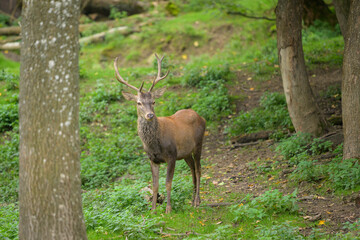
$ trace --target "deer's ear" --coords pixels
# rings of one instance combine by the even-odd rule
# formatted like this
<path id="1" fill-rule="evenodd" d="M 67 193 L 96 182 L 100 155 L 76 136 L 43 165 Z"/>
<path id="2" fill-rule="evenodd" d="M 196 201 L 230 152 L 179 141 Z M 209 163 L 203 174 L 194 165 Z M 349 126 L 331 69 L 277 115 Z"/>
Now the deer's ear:
<path id="1" fill-rule="evenodd" d="M 166 89 L 166 87 L 161 88 L 156 90 L 152 93 L 153 98 L 157 98 L 161 97 L 164 93 Z"/>
<path id="2" fill-rule="evenodd" d="M 126 100 L 135 101 L 137 101 L 137 96 L 133 94 L 126 92 L 122 92 L 122 94 Z"/>

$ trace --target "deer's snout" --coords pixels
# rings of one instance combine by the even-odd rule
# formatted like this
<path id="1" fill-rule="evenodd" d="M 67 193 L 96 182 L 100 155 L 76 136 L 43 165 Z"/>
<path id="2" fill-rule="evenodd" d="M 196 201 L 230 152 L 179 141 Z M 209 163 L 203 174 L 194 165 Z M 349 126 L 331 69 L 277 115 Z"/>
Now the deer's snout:
<path id="1" fill-rule="evenodd" d="M 154 114 L 152 113 L 147 113 L 146 116 L 147 121 L 148 120 L 152 120 L 154 118 Z"/>

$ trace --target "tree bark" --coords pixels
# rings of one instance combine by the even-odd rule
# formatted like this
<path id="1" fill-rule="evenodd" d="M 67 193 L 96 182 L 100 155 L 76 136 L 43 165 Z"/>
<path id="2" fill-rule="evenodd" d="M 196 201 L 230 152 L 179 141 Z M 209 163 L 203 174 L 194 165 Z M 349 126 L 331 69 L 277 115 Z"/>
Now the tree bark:
<path id="1" fill-rule="evenodd" d="M 360 158 L 360 27 L 359 23 L 360 19 L 360 2 L 357 0 L 351 0 L 348 22 L 347 36 L 345 40 L 345 47 L 343 65 L 342 97 L 342 113 L 343 121 L 344 143 L 343 155 L 344 159 L 355 158 Z"/>
<path id="2" fill-rule="evenodd" d="M 79 109 L 78 40 L 79 35 L 78 22 L 80 11 L 80 0 L 64 0 L 42 1 L 24 0 L 22 15 L 22 34 L 23 38 L 21 50 L 20 88 L 19 105 L 20 140 L 19 159 L 20 164 L 19 181 L 19 203 L 20 209 L 19 240 L 66 239 L 87 239 L 82 207 L 80 173 Z"/>
<path id="3" fill-rule="evenodd" d="M 349 14 L 350 6 L 350 0 L 333 0 L 334 8 L 335 8 L 336 16 L 337 17 L 341 32 L 345 40 L 348 25 L 347 23 Z"/>
<path id="4" fill-rule="evenodd" d="M 309 82 L 306 70 L 304 56 L 302 46 L 302 38 L 301 34 L 302 24 L 302 0 L 279 0 L 276 10 L 277 40 L 278 53 L 281 73 L 285 95 L 290 116 L 296 132 L 302 132 L 309 133 L 315 136 L 319 136 L 328 131 L 329 125 L 321 113 L 315 101 Z"/>

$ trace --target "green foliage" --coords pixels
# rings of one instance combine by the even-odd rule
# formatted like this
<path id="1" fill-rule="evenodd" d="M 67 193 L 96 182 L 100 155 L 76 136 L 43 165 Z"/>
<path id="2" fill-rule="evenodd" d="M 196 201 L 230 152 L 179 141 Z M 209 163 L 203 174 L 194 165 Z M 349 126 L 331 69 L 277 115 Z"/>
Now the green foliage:
<path id="1" fill-rule="evenodd" d="M 0 73 L 0 81 L 5 81 L 6 85 L 6 90 L 10 91 L 18 89 L 19 81 L 19 76 L 6 71 L 3 68 Z"/>
<path id="2" fill-rule="evenodd" d="M 180 8 L 176 3 L 172 2 L 168 2 L 166 6 L 165 5 L 165 9 L 167 12 L 168 13 L 173 16 L 177 16 L 179 14 L 180 10 Z"/>
<path id="3" fill-rule="evenodd" d="M 19 157 L 19 136 L 17 132 L 18 130 L 14 128 L 14 131 L 5 133 L 6 139 L 4 143 L 0 145 L 0 183 L 1 181 L 0 188 L 0 202 L 15 202 L 18 198 L 18 185 L 19 163 L 18 165 Z"/>
<path id="4" fill-rule="evenodd" d="M 9 16 L 2 14 L 0 14 L 0 27 L 5 27 L 9 24 L 10 18 Z"/>
<path id="5" fill-rule="evenodd" d="M 13 203 L 11 204 L 5 205 L 1 205 L 0 210 L 0 238 L 6 240 L 10 240 L 10 239 L 14 240 L 18 239 L 18 234 L 19 214 L 19 210 L 17 205 Z"/>
<path id="6" fill-rule="evenodd" d="M 97 24 L 92 24 L 90 25 L 92 26 L 87 29 L 81 32 L 81 36 L 84 37 L 90 36 L 95 34 L 98 33 L 106 31 L 108 29 L 108 25 L 107 27 L 106 23 L 95 23 Z"/>
<path id="7" fill-rule="evenodd" d="M 359 160 L 357 159 L 346 159 L 342 160 L 341 158 L 337 157 L 338 158 L 334 158 L 328 168 L 329 180 L 332 181 L 333 185 L 335 189 L 345 189 L 343 190 L 353 189 L 358 186 L 360 185 L 360 167 Z"/>
<path id="8" fill-rule="evenodd" d="M 278 146 L 276 147 L 276 151 L 280 153 L 285 159 L 289 160 L 289 163 L 293 164 L 297 164 L 299 161 L 297 158 L 299 154 L 304 152 L 306 150 L 306 146 L 310 143 L 311 139 L 312 138 L 310 134 L 302 133 L 297 133 L 292 136 L 280 142 Z"/>
<path id="9" fill-rule="evenodd" d="M 342 64 L 343 56 L 342 52 L 344 47 L 343 37 L 341 35 L 340 29 L 338 24 L 335 29 L 326 22 L 322 22 L 317 20 L 308 28 L 303 30 L 303 44 L 304 54 L 307 65 L 313 65 L 325 63 L 332 65 Z"/>
<path id="10" fill-rule="evenodd" d="M 108 185 L 110 183 L 116 178 L 122 176 L 128 169 L 132 165 L 140 164 L 140 160 L 144 159 L 143 151 L 139 151 L 141 144 L 138 138 L 128 138 L 129 134 L 117 134 L 111 135 L 107 138 L 97 136 L 91 133 L 86 134 L 87 142 L 85 146 L 86 151 L 83 152 L 81 161 L 82 167 L 81 173 L 82 183 L 85 188 L 94 188 Z"/>
<path id="11" fill-rule="evenodd" d="M 259 131 L 264 130 L 273 130 L 292 129 L 292 124 L 287 110 L 285 98 L 282 94 L 278 93 L 265 93 L 260 100 L 260 107 L 255 108 L 248 112 L 240 112 L 238 116 L 230 120 L 228 128 L 225 130 L 233 136 L 239 135 L 243 133 L 250 133 Z"/>
<path id="12" fill-rule="evenodd" d="M 319 155 L 326 152 L 328 152 L 333 149 L 332 148 L 333 143 L 330 141 L 323 141 L 325 140 L 318 138 L 314 138 L 312 142 L 310 148 L 311 153 L 314 155 Z"/>
<path id="13" fill-rule="evenodd" d="M 195 67 L 194 67 L 190 65 L 188 69 L 184 69 L 185 74 L 183 80 L 184 78 L 184 80 L 183 84 L 189 87 L 195 87 L 202 88 L 211 85 L 215 87 L 216 87 L 216 82 L 218 82 L 222 83 L 229 80 L 233 77 L 233 75 L 230 70 L 229 65 L 225 64 L 225 65 L 205 67 L 195 65 Z"/>
<path id="14" fill-rule="evenodd" d="M 292 173 L 291 177 L 299 181 L 305 181 L 312 182 L 317 181 L 326 176 L 326 170 L 323 165 L 317 164 L 316 165 L 317 160 L 303 160 L 298 163 L 297 167 L 293 173 Z"/>
<path id="15" fill-rule="evenodd" d="M 111 7 L 109 17 L 110 19 L 114 19 L 119 20 L 123 18 L 127 17 L 127 12 L 125 11 L 120 11 L 115 7 Z"/>
<path id="16" fill-rule="evenodd" d="M 203 87 L 200 91 L 198 98 L 196 102 L 192 107 L 192 109 L 199 113 L 203 117 L 207 120 L 214 121 L 219 120 L 223 117 L 231 113 L 230 109 L 231 107 L 227 88 L 222 84 L 211 84 L 213 85 Z M 216 89 L 215 86 L 219 86 Z"/>
<path id="17" fill-rule="evenodd" d="M 256 227 L 258 239 L 263 240 L 281 240 L 285 239 L 290 240 L 300 240 L 305 239 L 303 236 L 298 233 L 298 229 L 299 228 L 290 226 L 288 223 L 282 223 L 282 224 L 270 226 L 271 227 L 262 226 Z"/>
<path id="18" fill-rule="evenodd" d="M 234 221 L 236 222 L 241 221 L 245 219 L 249 219 L 260 220 L 266 217 L 287 212 L 288 213 L 296 213 L 298 209 L 296 202 L 296 196 L 297 192 L 295 191 L 291 194 L 287 195 L 283 195 L 279 190 L 275 189 L 276 190 L 270 190 L 266 192 L 258 197 L 250 200 L 252 196 L 248 195 L 242 200 L 248 202 L 246 203 L 231 207 L 231 209 L 235 215 Z"/>
<path id="19" fill-rule="evenodd" d="M 121 92 L 123 88 L 121 84 L 117 84 L 114 86 L 109 87 L 107 84 L 105 84 L 103 79 L 99 79 L 97 82 L 96 89 L 92 93 L 87 95 L 86 100 L 81 102 L 80 109 L 80 118 L 81 122 L 88 123 L 94 120 L 94 113 L 98 112 L 102 113 L 106 113 L 110 103 L 121 100 L 122 96 Z"/>
<path id="20" fill-rule="evenodd" d="M 0 105 L 0 132 L 2 132 L 7 131 L 12 129 L 16 126 L 18 125 L 18 105 L 13 103 L 9 103 L 11 104 L 6 104 Z"/>
<path id="21" fill-rule="evenodd" d="M 83 194 L 84 213 L 86 224 L 88 229 L 93 229 L 96 231 L 105 233 L 106 231 L 115 232 L 120 232 L 131 239 L 148 239 L 147 235 L 158 228 L 156 224 L 158 220 L 154 218 L 144 215 L 149 209 L 149 204 L 145 200 L 143 196 L 139 193 L 144 184 L 135 184 L 127 186 L 122 185 L 98 191 L 89 191 Z"/>

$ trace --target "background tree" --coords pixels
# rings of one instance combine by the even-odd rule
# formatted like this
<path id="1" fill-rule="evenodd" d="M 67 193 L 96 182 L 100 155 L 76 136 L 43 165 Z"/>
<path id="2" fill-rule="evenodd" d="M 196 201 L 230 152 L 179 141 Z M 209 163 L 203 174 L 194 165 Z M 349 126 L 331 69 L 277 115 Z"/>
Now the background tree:
<path id="1" fill-rule="evenodd" d="M 85 225 L 83 220 L 80 177 L 79 112 L 78 39 L 78 25 L 80 0 L 35 1 L 23 0 L 22 23 L 21 73 L 19 102 L 20 128 L 20 148 L 19 197 L 20 211 L 19 234 L 20 239 L 86 239 Z"/>
<path id="2" fill-rule="evenodd" d="M 360 158 L 360 79 L 360 27 L 359 23 L 360 13 L 360 2 L 357 0 L 352 0 L 351 2 L 348 21 L 348 27 L 346 31 L 345 46 L 343 65 L 342 95 L 342 115 L 343 121 L 344 143 L 344 150 L 343 155 L 344 159 L 353 158 Z"/>
<path id="3" fill-rule="evenodd" d="M 312 90 L 310 86 L 307 74 L 306 69 L 302 44 L 302 36 L 301 32 L 302 28 L 302 13 L 303 9 L 301 0 L 295 0 L 291 1 L 287 0 L 279 0 L 276 10 L 277 42 L 279 61 L 284 91 L 290 116 L 296 132 L 301 132 L 310 133 L 316 136 L 320 135 L 327 131 L 329 126 L 319 109 L 314 98 Z"/>
<path id="4" fill-rule="evenodd" d="M 337 17 L 341 32 L 344 38 L 345 39 L 347 27 L 347 22 L 349 14 L 350 6 L 350 0 L 333 0 L 334 8 L 335 8 L 336 16 Z"/>

